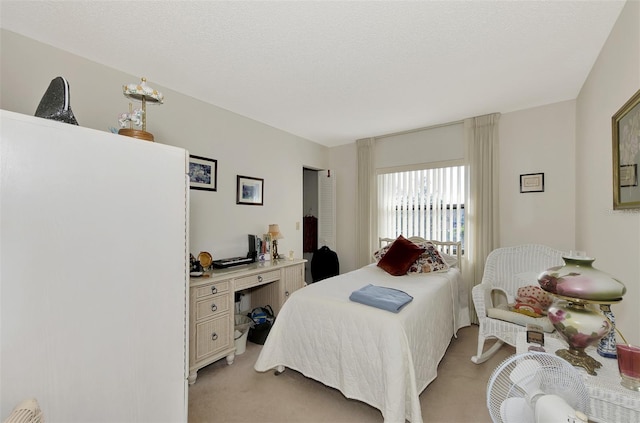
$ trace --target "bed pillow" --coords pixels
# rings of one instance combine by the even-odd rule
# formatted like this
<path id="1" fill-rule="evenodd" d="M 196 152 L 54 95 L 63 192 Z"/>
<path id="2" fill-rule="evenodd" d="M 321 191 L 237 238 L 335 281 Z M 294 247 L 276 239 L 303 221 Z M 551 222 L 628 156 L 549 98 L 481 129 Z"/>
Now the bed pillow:
<path id="1" fill-rule="evenodd" d="M 424 252 L 419 257 L 416 263 L 409 268 L 408 273 L 423 273 L 444 272 L 449 269 L 449 265 L 444 260 L 441 254 L 434 244 L 430 242 L 424 242 L 417 244 L 424 249 Z"/>
<path id="2" fill-rule="evenodd" d="M 458 260 L 456 256 L 453 256 L 445 253 L 441 251 L 439 251 L 440 254 L 443 260 L 449 267 L 453 267 L 457 265 L 458 265 Z"/>
<path id="3" fill-rule="evenodd" d="M 405 275 L 414 262 L 425 252 L 425 249 L 408 240 L 401 235 L 391 244 L 391 245 L 384 255 L 379 261 L 377 265 L 388 273 L 394 276 L 398 276 Z"/>

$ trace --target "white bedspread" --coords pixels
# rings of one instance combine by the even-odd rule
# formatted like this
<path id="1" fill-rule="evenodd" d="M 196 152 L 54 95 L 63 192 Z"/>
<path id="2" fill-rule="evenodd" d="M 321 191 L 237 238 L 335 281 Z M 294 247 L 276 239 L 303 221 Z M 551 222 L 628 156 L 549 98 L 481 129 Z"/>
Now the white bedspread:
<path id="1" fill-rule="evenodd" d="M 422 274 L 393 277 L 373 264 L 354 271 L 318 282 L 293 293 L 279 313 L 254 367 L 261 372 L 283 366 L 296 370 L 309 377 L 341 391 L 346 397 L 362 401 L 380 410 L 386 422 L 422 422 L 419 395 L 437 375 L 437 366 L 444 355 L 452 337 L 460 327 L 469 325 L 468 298 L 457 269 L 451 269 L 446 273 Z M 350 301 L 349 294 L 369 283 L 399 289 L 415 298 L 397 314 L 388 311 Z"/>

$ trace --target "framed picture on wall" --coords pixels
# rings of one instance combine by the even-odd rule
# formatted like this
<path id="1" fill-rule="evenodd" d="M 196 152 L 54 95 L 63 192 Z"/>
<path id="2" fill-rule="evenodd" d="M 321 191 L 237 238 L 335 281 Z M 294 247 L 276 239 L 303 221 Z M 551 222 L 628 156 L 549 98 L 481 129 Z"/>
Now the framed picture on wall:
<path id="1" fill-rule="evenodd" d="M 197 190 L 217 191 L 217 160 L 199 156 L 190 155 L 189 160 L 189 170 L 188 168 L 190 183 L 190 188 Z"/>
<path id="2" fill-rule="evenodd" d="M 520 193 L 540 192 L 544 192 L 544 173 L 533 173 L 529 174 L 520 174 Z"/>
<path id="3" fill-rule="evenodd" d="M 236 204 L 257 205 L 263 206 L 264 179 L 245 176 L 237 175 L 237 189 Z"/>
<path id="4" fill-rule="evenodd" d="M 638 134 L 640 122 L 640 89 L 612 116 L 613 168 L 613 209 L 625 209 L 640 208 L 640 190 L 637 179 L 637 167 L 640 160 L 640 138 Z"/>

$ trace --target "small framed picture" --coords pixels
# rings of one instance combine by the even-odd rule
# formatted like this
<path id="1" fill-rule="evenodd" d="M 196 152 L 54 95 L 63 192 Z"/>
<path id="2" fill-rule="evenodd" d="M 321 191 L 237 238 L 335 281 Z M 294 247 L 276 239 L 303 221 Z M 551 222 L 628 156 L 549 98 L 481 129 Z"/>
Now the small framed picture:
<path id="1" fill-rule="evenodd" d="M 529 174 L 520 174 L 520 193 L 540 192 L 544 192 L 544 173 L 533 173 Z"/>
<path id="2" fill-rule="evenodd" d="M 527 324 L 526 329 L 526 339 L 527 343 L 534 343 L 544 347 L 544 333 L 542 327 L 538 325 L 532 324 Z"/>
<path id="3" fill-rule="evenodd" d="M 189 160 L 189 170 L 190 188 L 198 190 L 217 191 L 217 160 L 199 156 L 190 155 Z"/>
<path id="4" fill-rule="evenodd" d="M 237 175 L 237 189 L 236 204 L 253 205 L 258 205 L 263 206 L 264 179 L 245 176 Z"/>

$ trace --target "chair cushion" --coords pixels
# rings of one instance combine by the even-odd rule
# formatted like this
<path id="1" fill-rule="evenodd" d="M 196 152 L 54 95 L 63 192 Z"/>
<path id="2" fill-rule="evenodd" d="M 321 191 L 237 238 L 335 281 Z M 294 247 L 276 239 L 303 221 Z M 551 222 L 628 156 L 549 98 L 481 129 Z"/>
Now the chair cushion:
<path id="1" fill-rule="evenodd" d="M 512 323 L 526 327 L 527 324 L 533 324 L 541 326 L 545 332 L 550 333 L 555 330 L 552 324 L 546 316 L 540 317 L 533 317 L 520 313 L 511 311 L 509 304 L 502 304 L 494 308 L 487 309 L 487 316 L 491 318 L 497 319 Z"/>

